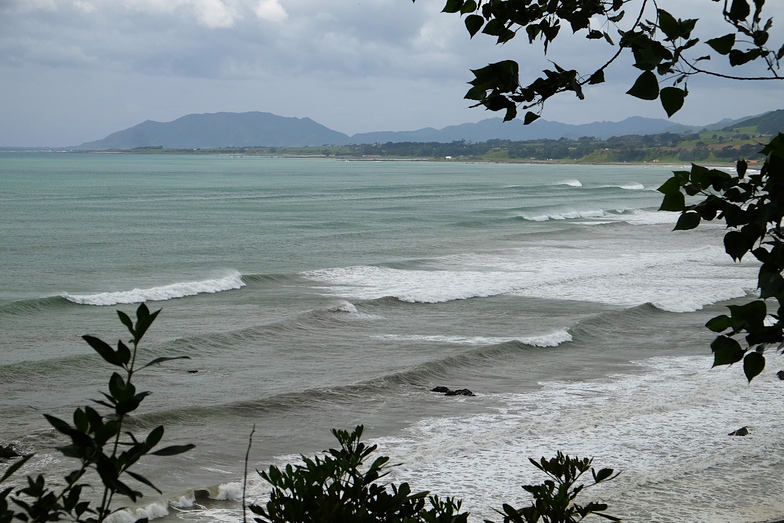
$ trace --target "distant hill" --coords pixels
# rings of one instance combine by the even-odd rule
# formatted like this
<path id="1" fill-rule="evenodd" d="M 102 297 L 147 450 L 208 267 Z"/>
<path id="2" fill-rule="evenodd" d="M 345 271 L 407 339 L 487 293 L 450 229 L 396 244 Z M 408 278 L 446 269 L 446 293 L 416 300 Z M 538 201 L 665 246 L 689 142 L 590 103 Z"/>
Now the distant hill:
<path id="1" fill-rule="evenodd" d="M 591 137 L 605 139 L 615 136 L 692 132 L 701 128 L 680 125 L 663 119 L 631 117 L 619 122 L 597 122 L 580 125 L 573 125 L 539 119 L 527 127 L 520 119 L 504 123 L 501 118 L 490 118 L 477 122 L 446 127 L 442 129 L 426 128 L 413 131 L 360 133 L 350 136 L 330 129 L 308 118 L 292 118 L 261 112 L 192 114 L 167 123 L 147 121 L 130 128 L 113 133 L 103 139 L 85 143 L 75 148 L 82 150 L 129 149 L 143 147 L 162 147 L 168 149 L 185 149 L 235 147 L 291 147 L 333 145 L 416 142 L 450 143 L 454 141 L 483 142 L 494 139 L 518 141 L 549 139 Z M 746 120 L 730 121 L 733 126 L 759 125 L 761 133 L 769 127 L 777 131 L 783 128 L 784 109 Z M 718 129 L 728 124 L 728 120 L 705 127 Z"/>
<path id="2" fill-rule="evenodd" d="M 771 134 L 784 132 L 784 109 L 769 112 L 758 116 L 745 119 L 737 120 L 730 125 L 731 128 L 752 127 L 756 127 L 758 133 L 765 134 Z"/>
<path id="3" fill-rule="evenodd" d="M 587 136 L 604 139 L 614 136 L 637 134 L 657 134 L 665 132 L 681 133 L 691 130 L 692 128 L 665 120 L 639 117 L 631 117 L 619 122 L 597 122 L 580 125 L 574 125 L 544 120 L 538 120 L 526 126 L 519 118 L 505 123 L 501 118 L 486 119 L 479 122 L 446 127 L 440 130 L 429 128 L 405 132 L 376 132 L 357 134 L 351 137 L 350 143 L 425 142 L 439 142 L 444 143 L 463 140 L 475 142 L 482 142 L 493 139 L 503 139 L 517 141 L 540 139 L 578 138 Z"/>
<path id="4" fill-rule="evenodd" d="M 161 146 L 165 148 L 180 149 L 264 146 L 315 146 L 327 144 L 346 144 L 349 136 L 330 129 L 307 118 L 282 117 L 269 113 L 256 112 L 236 113 L 221 112 L 208 114 L 191 114 L 167 123 L 162 123 L 149 120 L 128 129 L 113 133 L 103 139 L 82 144 L 79 149 L 95 150 L 116 149 L 131 149 L 140 147 Z"/>

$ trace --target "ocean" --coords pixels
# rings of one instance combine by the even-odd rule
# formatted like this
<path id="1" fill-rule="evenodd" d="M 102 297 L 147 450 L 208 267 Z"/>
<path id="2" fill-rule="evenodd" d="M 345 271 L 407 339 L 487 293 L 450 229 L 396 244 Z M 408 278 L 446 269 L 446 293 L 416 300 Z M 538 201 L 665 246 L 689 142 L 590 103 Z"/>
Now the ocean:
<path id="1" fill-rule="evenodd" d="M 111 342 L 125 336 L 115 310 L 133 313 L 140 301 L 161 312 L 143 344 L 142 357 L 189 356 L 138 373 L 137 388 L 152 391 L 131 423 L 142 434 L 163 423 L 165 444 L 195 443 L 195 450 L 177 457 L 145 459 L 140 468 L 164 493 L 149 491 L 119 522 L 146 516 L 169 522 L 238 522 L 241 518 L 242 477 L 249 435 L 255 426 L 249 464 L 248 500 L 263 501 L 266 486 L 253 470 L 288 463 L 336 445 L 330 430 L 365 426 L 366 439 L 397 464 L 389 478 L 435 494 L 460 497 L 473 520 L 502 519 L 493 509 L 528 502 L 521 486 L 543 479 L 527 458 L 552 457 L 558 450 L 622 472 L 618 479 L 589 490 L 586 498 L 606 501 L 609 513 L 633 522 L 762 523 L 784 515 L 784 438 L 779 371 L 783 360 L 771 355 L 764 373 L 748 385 L 739 367 L 711 369 L 710 334 L 703 323 L 755 290 L 756 265 L 734 262 L 722 251 L 723 226 L 713 223 L 693 231 L 672 232 L 677 215 L 657 211 L 661 195 L 655 189 L 670 176 L 671 167 L 656 165 L 561 165 L 243 157 L 2 152 L 0 166 L 0 442 L 37 455 L 21 472 L 43 471 L 60 477 L 72 464 L 52 449 L 61 442 L 42 416 L 45 412 L 68 420 L 73 409 L 99 396 L 112 370 L 80 338 L 87 333 Z M 474 397 L 449 397 L 429 391 L 436 386 L 471 389 Z M 744 438 L 727 435 L 744 425 L 751 433 Z"/>

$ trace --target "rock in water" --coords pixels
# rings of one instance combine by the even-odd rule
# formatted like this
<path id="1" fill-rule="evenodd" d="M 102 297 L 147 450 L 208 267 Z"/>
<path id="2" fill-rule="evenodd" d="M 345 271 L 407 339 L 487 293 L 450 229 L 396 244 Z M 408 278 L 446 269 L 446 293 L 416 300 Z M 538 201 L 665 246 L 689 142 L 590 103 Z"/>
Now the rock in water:
<path id="1" fill-rule="evenodd" d="M 743 427 L 733 432 L 729 433 L 730 436 L 745 436 L 749 434 L 747 427 Z"/>
<path id="2" fill-rule="evenodd" d="M 6 447 L 1 445 L 0 446 L 0 459 L 7 459 L 11 458 L 20 457 L 21 455 L 14 450 L 10 445 Z"/>
<path id="3" fill-rule="evenodd" d="M 462 396 L 476 396 L 473 392 L 468 389 L 457 389 L 459 390 L 449 391 L 445 394 L 448 396 L 453 396 L 457 395 Z"/>

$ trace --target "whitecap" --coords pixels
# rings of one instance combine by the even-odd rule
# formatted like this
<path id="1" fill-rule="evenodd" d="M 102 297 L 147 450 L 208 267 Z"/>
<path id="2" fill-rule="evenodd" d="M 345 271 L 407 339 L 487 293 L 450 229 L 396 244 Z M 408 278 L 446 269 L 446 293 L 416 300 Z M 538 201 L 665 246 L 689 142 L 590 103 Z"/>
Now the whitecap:
<path id="1" fill-rule="evenodd" d="M 572 179 L 568 180 L 564 180 L 556 183 L 556 185 L 565 185 L 573 187 L 582 187 L 583 185 L 579 180 L 575 179 Z"/>
<path id="2" fill-rule="evenodd" d="M 207 293 L 216 293 L 229 290 L 235 290 L 245 286 L 241 275 L 237 270 L 228 275 L 221 278 L 198 281 L 181 282 L 162 286 L 143 289 L 136 288 L 128 291 L 107 292 L 90 295 L 71 295 L 66 293 L 62 296 L 69 301 L 82 305 L 109 306 L 121 304 L 131 304 L 149 301 L 162 301 Z"/>

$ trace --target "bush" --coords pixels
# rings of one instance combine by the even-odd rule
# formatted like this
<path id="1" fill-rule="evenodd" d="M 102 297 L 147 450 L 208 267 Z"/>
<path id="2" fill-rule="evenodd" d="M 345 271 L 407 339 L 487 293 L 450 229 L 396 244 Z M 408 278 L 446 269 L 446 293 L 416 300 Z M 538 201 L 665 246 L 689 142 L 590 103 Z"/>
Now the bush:
<path id="1" fill-rule="evenodd" d="M 79 466 L 65 477 L 65 483 L 52 488 L 49 480 L 42 475 L 27 478 L 27 486 L 23 488 L 8 487 L 0 492 L 0 523 L 9 523 L 14 520 L 32 523 L 40 523 L 65 519 L 81 523 L 98 523 L 122 508 L 111 508 L 116 494 L 135 502 L 144 495 L 126 482 L 130 479 L 146 485 L 160 492 L 151 481 L 129 469 L 145 455 L 170 456 L 190 450 L 194 445 L 170 446 L 153 451 L 163 437 L 165 427 L 159 426 L 142 439 L 123 431 L 124 422 L 130 413 L 135 411 L 149 392 L 137 392 L 132 379 L 135 373 L 147 367 L 169 360 L 186 358 L 157 358 L 139 368 L 135 368 L 138 345 L 160 311 L 152 312 L 142 303 L 137 310 L 137 319 L 135 323 L 123 312 L 118 311 L 119 318 L 131 335 L 131 349 L 122 341 L 118 341 L 116 350 L 100 339 L 90 336 L 82 337 L 106 362 L 121 369 L 123 373 L 114 372 L 109 380 L 108 392 L 101 393 L 104 397 L 93 402 L 110 410 L 103 415 L 88 405 L 73 412 L 73 425 L 51 415 L 44 416 L 53 428 L 70 439 L 70 443 L 57 449 L 66 457 L 78 460 Z M 83 478 L 89 470 L 96 471 L 104 489 L 97 489 L 100 501 L 82 500 L 82 491 L 91 485 L 83 483 Z M 0 480 L 0 484 L 5 482 L 33 456 L 27 456 L 10 467 Z M 8 500 L 18 508 L 10 508 Z"/>

